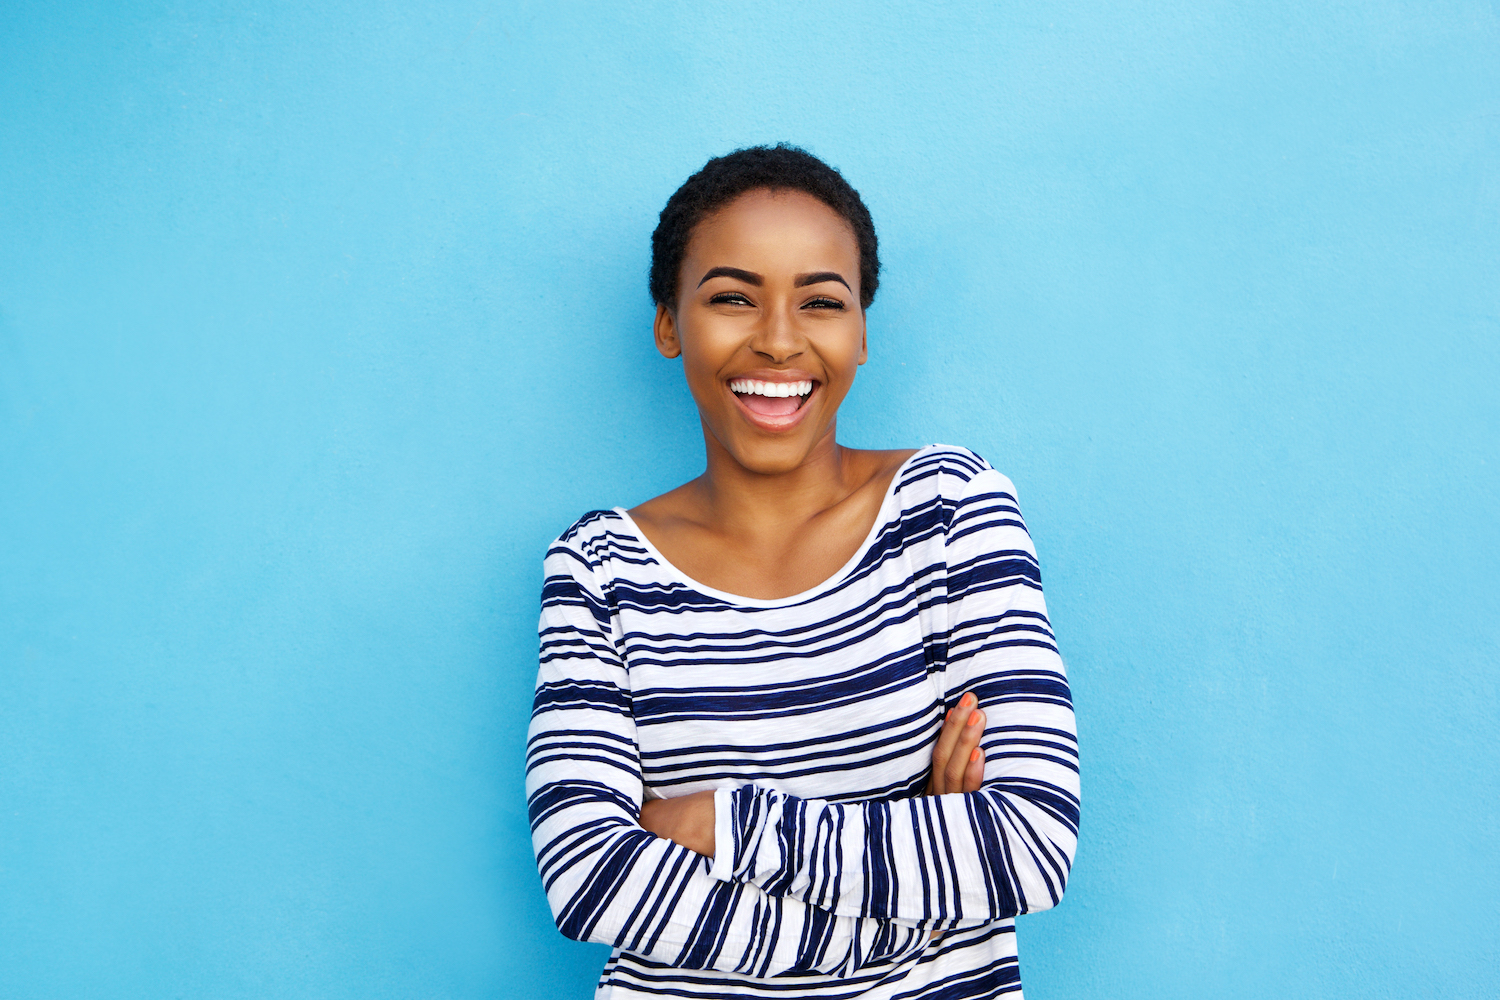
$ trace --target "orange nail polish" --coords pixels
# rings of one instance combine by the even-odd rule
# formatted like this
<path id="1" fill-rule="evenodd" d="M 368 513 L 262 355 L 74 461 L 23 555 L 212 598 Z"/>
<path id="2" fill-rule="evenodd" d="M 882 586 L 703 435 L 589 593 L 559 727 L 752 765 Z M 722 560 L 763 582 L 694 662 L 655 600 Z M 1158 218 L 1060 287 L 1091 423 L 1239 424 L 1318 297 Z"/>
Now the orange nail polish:
<path id="1" fill-rule="evenodd" d="M 966 724 L 972 726 L 976 725 L 983 721 L 983 712 L 976 711 L 971 713 Z"/>
<path id="2" fill-rule="evenodd" d="M 970 758 L 970 763 L 978 762 L 981 756 L 979 748 L 975 748 L 971 753 Z"/>

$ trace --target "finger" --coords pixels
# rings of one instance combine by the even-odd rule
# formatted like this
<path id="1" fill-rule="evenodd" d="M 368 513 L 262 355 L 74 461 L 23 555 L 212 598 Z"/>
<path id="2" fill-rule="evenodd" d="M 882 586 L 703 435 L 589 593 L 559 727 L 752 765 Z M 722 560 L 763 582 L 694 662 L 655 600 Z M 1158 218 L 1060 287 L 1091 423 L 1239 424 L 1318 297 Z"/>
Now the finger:
<path id="1" fill-rule="evenodd" d="M 953 792 L 965 792 L 977 790 L 970 779 L 970 773 L 975 765 L 975 754 L 977 750 L 982 759 L 983 754 L 980 748 L 987 718 L 981 709 L 975 709 L 968 717 L 962 733 L 948 764 L 949 777 L 946 786 Z"/>
<path id="2" fill-rule="evenodd" d="M 977 709 L 967 714 L 959 739 L 947 763 L 945 770 L 947 792 L 963 792 L 964 774 L 969 764 L 972 752 L 978 745 L 984 730 L 984 713 Z"/>
<path id="3" fill-rule="evenodd" d="M 945 750 L 945 746 L 957 738 L 950 733 L 954 709 L 949 709 L 945 716 L 943 726 L 940 730 L 938 740 L 934 743 L 932 759 L 927 786 L 925 794 L 929 795 L 940 794 L 945 781 L 943 773 L 948 758 L 951 754 L 951 749 Z"/>
<path id="4" fill-rule="evenodd" d="M 979 790 L 983 784 L 985 765 L 985 756 L 982 747 L 975 747 L 971 752 L 970 761 L 965 770 L 962 791 L 967 792 L 974 792 Z"/>
<path id="5" fill-rule="evenodd" d="M 933 747 L 932 762 L 927 790 L 927 794 L 942 794 L 946 788 L 945 768 L 961 732 L 961 724 L 954 718 L 960 710 L 956 707 L 947 712 L 938 738 Z"/>
<path id="6" fill-rule="evenodd" d="M 944 794 L 947 790 L 946 770 L 962 732 L 963 726 L 971 710 L 977 701 L 972 694 L 966 693 L 959 701 L 958 705 L 948 713 L 933 750 L 932 776 L 929 783 L 929 794 Z"/>

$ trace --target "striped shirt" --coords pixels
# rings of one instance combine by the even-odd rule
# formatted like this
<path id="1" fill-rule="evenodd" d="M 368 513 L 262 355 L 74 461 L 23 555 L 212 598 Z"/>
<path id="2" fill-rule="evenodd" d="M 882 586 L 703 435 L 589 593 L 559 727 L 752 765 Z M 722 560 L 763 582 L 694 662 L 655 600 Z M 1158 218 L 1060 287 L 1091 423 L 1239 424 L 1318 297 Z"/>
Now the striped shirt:
<path id="1" fill-rule="evenodd" d="M 1069 688 L 1045 611 L 1037 560 L 1009 480 L 966 449 L 934 444 L 909 457 L 893 479 L 868 537 L 845 566 L 823 584 L 791 597 L 763 601 L 720 592 L 684 576 L 653 547 L 623 509 L 587 513 L 551 546 L 546 558 L 540 629 L 540 669 L 528 742 L 527 795 L 537 864 L 558 927 L 571 938 L 613 945 L 596 997 L 1020 997 L 1013 917 L 1059 902 L 1076 848 L 1079 810 L 1077 748 Z M 986 715 L 984 780 L 977 793 L 922 796 L 945 712 L 972 690 Z M 706 858 L 644 830 L 637 822 L 643 798 L 675 796 L 715 790 L 715 857 Z"/>

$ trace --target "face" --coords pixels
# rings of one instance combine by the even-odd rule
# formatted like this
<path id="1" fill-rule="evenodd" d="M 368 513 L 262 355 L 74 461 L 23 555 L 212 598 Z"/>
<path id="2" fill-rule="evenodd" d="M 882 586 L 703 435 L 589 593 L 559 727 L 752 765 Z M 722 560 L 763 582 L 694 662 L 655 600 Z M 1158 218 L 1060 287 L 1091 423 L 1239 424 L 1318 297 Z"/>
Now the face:
<path id="1" fill-rule="evenodd" d="M 832 447 L 836 413 L 866 355 L 865 322 L 859 294 L 859 251 L 852 228 L 826 204 L 803 192 L 755 190 L 745 193 L 695 226 L 682 263 L 676 308 L 658 307 L 655 329 L 657 347 L 666 357 L 682 356 L 685 375 L 703 420 L 708 448 L 718 448 L 749 471 L 772 474 L 796 469 L 821 447 Z"/>

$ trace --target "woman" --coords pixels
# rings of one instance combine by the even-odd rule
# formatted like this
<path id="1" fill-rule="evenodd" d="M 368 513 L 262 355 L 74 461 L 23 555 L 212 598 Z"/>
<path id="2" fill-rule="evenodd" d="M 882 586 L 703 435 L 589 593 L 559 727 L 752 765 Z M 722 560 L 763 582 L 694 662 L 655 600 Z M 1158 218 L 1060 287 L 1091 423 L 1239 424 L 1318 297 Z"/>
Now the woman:
<path id="1" fill-rule="evenodd" d="M 680 359 L 703 425 L 708 467 L 701 477 L 635 508 L 587 513 L 549 549 L 541 624 L 541 665 L 528 747 L 528 799 L 539 870 L 559 928 L 569 937 L 613 945 L 597 996 L 984 997 L 1020 991 L 1012 917 L 1059 902 L 1077 843 L 1078 775 L 1071 697 L 1046 617 L 1035 556 L 1008 480 L 964 448 L 858 451 L 836 443 L 836 413 L 866 355 L 865 318 L 879 279 L 874 227 L 859 196 L 834 169 L 795 147 L 749 148 L 712 160 L 669 199 L 652 240 L 656 343 L 663 356 Z"/>

